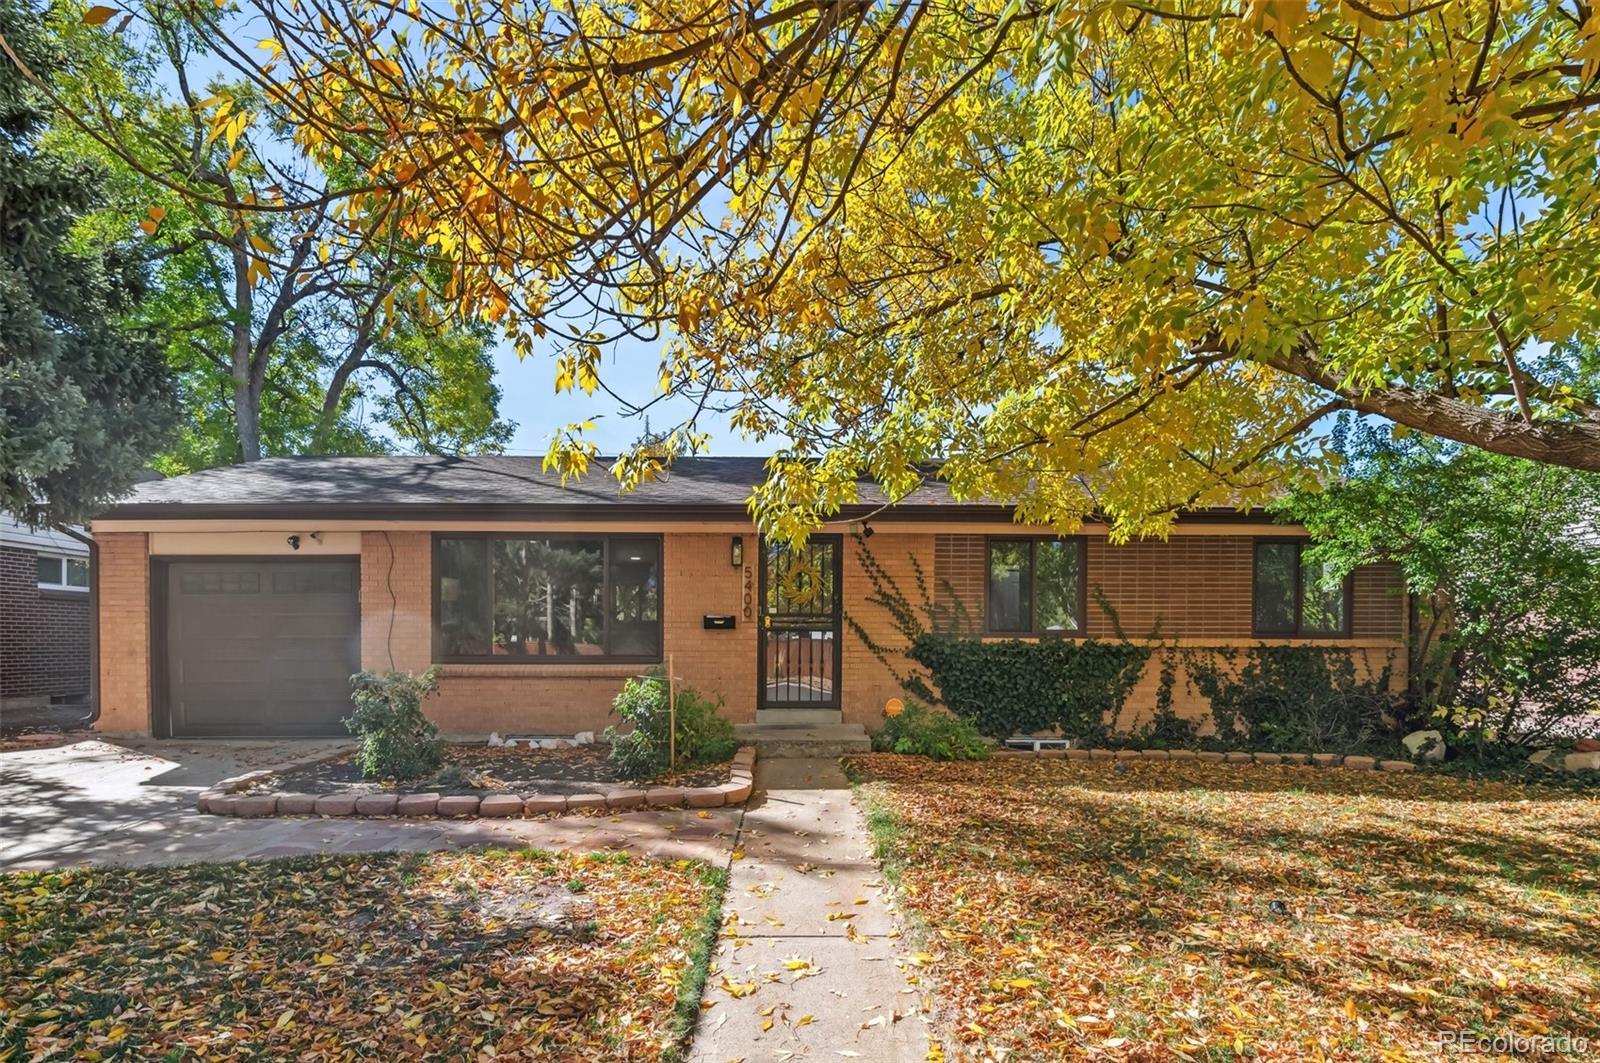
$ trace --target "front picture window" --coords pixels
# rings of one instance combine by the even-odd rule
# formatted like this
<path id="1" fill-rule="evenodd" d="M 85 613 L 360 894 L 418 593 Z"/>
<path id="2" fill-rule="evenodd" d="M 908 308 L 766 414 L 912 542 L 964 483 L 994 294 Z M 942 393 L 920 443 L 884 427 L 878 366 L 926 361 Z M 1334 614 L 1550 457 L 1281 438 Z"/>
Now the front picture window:
<path id="1" fill-rule="evenodd" d="M 558 660 L 609 658 L 652 660 L 660 657 L 660 543 L 657 539 L 596 537 L 466 536 L 438 538 L 436 550 L 437 636 L 439 654 L 447 660 Z"/>

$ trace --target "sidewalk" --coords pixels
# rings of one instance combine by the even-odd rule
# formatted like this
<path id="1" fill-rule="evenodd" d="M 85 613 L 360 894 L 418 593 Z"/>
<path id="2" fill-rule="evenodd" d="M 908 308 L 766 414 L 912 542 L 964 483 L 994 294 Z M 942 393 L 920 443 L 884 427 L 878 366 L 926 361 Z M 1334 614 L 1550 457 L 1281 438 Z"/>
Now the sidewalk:
<path id="1" fill-rule="evenodd" d="M 930 1037 L 925 996 L 908 942 L 899 936 L 888 888 L 871 856 L 866 824 L 836 761 L 765 758 L 757 763 L 756 798 L 745 814 L 738 835 L 724 907 L 724 925 L 703 999 L 712 1005 L 703 1009 L 689 1055 L 691 1063 L 854 1058 L 884 1063 L 927 1060 Z"/>

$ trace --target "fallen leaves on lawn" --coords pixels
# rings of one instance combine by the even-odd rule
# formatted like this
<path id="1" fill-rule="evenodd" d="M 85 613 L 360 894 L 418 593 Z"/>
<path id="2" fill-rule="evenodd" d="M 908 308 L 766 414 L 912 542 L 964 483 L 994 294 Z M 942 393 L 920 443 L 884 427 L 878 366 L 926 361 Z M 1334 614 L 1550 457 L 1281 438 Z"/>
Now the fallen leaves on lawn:
<path id="1" fill-rule="evenodd" d="M 1087 1057 L 1121 1060 L 1210 1059 L 1404 1059 L 1437 1057 L 1439 1030 L 1495 1034 L 1565 1034 L 1600 1046 L 1600 803 L 1593 796 L 1416 774 L 1354 773 L 1295 767 L 1225 769 L 1185 762 L 1136 762 L 1120 773 L 1099 762 L 1009 759 L 972 764 L 875 755 L 854 758 L 868 801 L 893 813 L 892 859 L 901 876 L 899 903 L 927 929 L 925 949 L 907 957 L 907 974 L 921 966 L 936 972 L 956 1058 L 1038 1060 Z"/>
<path id="2" fill-rule="evenodd" d="M 655 1060 L 672 1045 L 673 1010 L 713 893 L 708 868 L 687 862 L 660 863 L 614 854 L 587 856 L 527 851 L 309 857 L 256 863 L 137 869 L 93 868 L 0 876 L 0 1060 L 32 1058 L 473 1059 L 541 1057 Z"/>

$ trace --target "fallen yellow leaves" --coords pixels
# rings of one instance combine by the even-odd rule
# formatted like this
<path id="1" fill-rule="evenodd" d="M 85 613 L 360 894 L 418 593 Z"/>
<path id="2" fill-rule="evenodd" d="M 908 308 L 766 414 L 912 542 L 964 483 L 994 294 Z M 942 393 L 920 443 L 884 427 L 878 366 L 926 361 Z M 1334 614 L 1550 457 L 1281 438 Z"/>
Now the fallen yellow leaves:
<path id="1" fill-rule="evenodd" d="M 908 983 L 935 971 L 948 1031 L 962 1058 L 1007 1060 L 1402 1059 L 1437 1057 L 1436 1030 L 1596 1036 L 1600 1020 L 1600 804 L 1589 796 L 1431 776 L 1334 773 L 1295 768 L 1219 774 L 1184 762 L 1139 762 L 1122 772 L 1099 762 L 1017 759 L 968 764 L 872 755 L 853 759 L 869 802 L 892 813 L 900 904 L 927 930 L 926 947 L 902 960 Z"/>
<path id="2" fill-rule="evenodd" d="M 699 863 L 657 863 L 615 854 L 587 856 L 523 851 L 317 857 L 256 863 L 141 869 L 85 869 L 0 876 L 0 1059 L 497 1059 L 541 1057 L 654 1060 L 676 1045 L 675 1009 L 715 893 L 714 873 Z"/>

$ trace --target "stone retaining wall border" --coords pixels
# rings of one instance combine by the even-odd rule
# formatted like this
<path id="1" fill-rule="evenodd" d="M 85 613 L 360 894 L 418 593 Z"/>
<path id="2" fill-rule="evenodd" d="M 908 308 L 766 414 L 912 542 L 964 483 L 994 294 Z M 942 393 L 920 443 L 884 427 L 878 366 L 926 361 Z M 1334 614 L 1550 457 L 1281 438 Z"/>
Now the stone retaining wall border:
<path id="1" fill-rule="evenodd" d="M 1417 770 L 1417 765 L 1413 761 L 1380 759 L 1370 757 L 1329 753 L 1280 753 L 1237 751 L 1145 750 L 1089 748 L 1045 749 L 1034 750 L 1005 749 L 996 751 L 995 756 L 1040 759 L 1064 759 L 1126 762 L 1136 760 L 1156 761 L 1189 760 L 1210 763 L 1276 765 L 1311 765 L 1319 767 L 1340 767 L 1345 770 L 1401 773 Z"/>
<path id="2" fill-rule="evenodd" d="M 197 796 L 197 808 L 203 813 L 244 817 L 303 816 L 394 818 L 503 818 L 556 815 L 577 811 L 630 811 L 642 809 L 683 808 L 705 809 L 741 804 L 751 796 L 756 750 L 752 745 L 740 746 L 732 759 L 729 783 L 703 787 L 657 786 L 643 789 L 629 784 L 581 794 L 533 794 L 443 795 L 435 793 L 335 794 L 247 794 L 240 791 L 274 776 L 305 768 L 345 755 L 348 749 L 328 752 L 222 780 Z"/>

